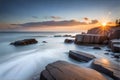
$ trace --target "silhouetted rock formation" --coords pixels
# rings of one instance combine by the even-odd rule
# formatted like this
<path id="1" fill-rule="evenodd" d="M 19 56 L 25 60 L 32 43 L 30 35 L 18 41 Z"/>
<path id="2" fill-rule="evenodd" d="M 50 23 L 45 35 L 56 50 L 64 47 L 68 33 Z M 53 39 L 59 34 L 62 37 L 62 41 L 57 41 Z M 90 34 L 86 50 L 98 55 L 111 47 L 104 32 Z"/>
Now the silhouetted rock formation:
<path id="1" fill-rule="evenodd" d="M 89 30 L 88 30 L 87 34 L 97 34 L 102 35 L 103 31 L 104 33 L 104 35 L 108 37 L 110 39 L 119 39 L 120 38 L 119 33 L 120 35 L 120 25 L 118 26 L 112 26 L 114 27 L 107 26 L 105 26 L 109 28 L 105 28 L 107 29 L 105 31 L 101 30 L 101 27 L 93 28 Z"/>
<path id="2" fill-rule="evenodd" d="M 73 43 L 75 41 L 72 39 L 65 39 L 65 41 L 63 42 L 68 43 Z"/>
<path id="3" fill-rule="evenodd" d="M 36 39 L 23 39 L 25 40 L 20 40 L 10 43 L 12 45 L 17 46 L 21 46 L 25 45 L 34 44 L 38 42 Z"/>
<path id="4" fill-rule="evenodd" d="M 80 67 L 69 63 L 64 61 L 58 61 L 47 65 L 45 70 L 41 72 L 40 80 L 108 80 L 98 72 L 92 69 Z"/>
<path id="5" fill-rule="evenodd" d="M 110 76 L 115 80 L 120 80 L 120 64 L 116 65 L 118 64 L 115 64 L 112 62 L 106 59 L 95 59 L 92 64 L 92 67 L 96 70 L 104 73 Z"/>
<path id="6" fill-rule="evenodd" d="M 70 57 L 78 61 L 86 61 L 87 62 L 95 58 L 95 56 L 87 53 L 73 50 L 70 50 L 69 53 L 69 57 Z"/>
<path id="7" fill-rule="evenodd" d="M 109 37 L 110 41 L 112 39 L 120 39 L 120 29 L 116 30 L 114 30 L 110 33 Z"/>

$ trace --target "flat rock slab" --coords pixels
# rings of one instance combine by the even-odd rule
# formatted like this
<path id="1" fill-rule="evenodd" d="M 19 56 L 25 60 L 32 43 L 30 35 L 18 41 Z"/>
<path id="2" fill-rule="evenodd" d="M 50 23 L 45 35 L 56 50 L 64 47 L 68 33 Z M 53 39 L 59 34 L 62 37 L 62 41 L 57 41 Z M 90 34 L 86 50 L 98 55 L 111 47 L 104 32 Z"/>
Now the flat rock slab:
<path id="1" fill-rule="evenodd" d="M 92 69 L 80 67 L 69 63 L 64 61 L 58 61 L 47 65 L 45 71 L 44 69 L 41 73 L 40 80 L 108 80 L 98 72 Z"/>
<path id="2" fill-rule="evenodd" d="M 110 76 L 114 79 L 116 80 L 120 80 L 120 63 L 118 64 L 116 64 L 106 59 L 102 58 L 100 59 L 95 59 L 92 64 L 92 67 L 96 70 L 104 73 Z"/>
<path id="3" fill-rule="evenodd" d="M 76 60 L 79 61 L 86 61 L 87 62 L 95 58 L 95 56 L 90 54 L 78 51 L 72 50 L 70 50 L 69 53 L 69 57 L 71 57 L 71 58 Z"/>

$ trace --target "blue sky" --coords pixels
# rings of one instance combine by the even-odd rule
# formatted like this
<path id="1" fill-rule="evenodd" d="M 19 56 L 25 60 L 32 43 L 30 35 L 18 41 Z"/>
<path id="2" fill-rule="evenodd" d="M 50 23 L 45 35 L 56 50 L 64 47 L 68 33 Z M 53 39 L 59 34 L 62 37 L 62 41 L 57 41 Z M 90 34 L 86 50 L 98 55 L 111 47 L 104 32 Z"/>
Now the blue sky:
<path id="1" fill-rule="evenodd" d="M 0 23 L 17 24 L 21 24 L 31 22 L 38 22 L 49 21 L 56 20 L 58 21 L 71 20 L 73 19 L 82 21 L 84 17 L 85 18 L 86 17 L 94 20 L 95 19 L 99 20 L 101 18 L 105 16 L 105 17 L 109 15 L 109 16 L 111 19 L 111 21 L 117 19 L 115 18 L 119 18 L 120 14 L 120 0 L 0 0 Z"/>

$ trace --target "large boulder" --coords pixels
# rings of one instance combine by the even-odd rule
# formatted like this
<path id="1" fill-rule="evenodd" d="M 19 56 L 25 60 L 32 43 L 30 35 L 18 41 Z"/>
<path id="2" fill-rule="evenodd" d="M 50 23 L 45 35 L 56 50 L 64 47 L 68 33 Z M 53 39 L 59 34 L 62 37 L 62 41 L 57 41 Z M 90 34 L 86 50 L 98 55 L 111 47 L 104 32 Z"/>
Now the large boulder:
<path id="1" fill-rule="evenodd" d="M 87 62 L 95 58 L 95 56 L 87 53 L 73 50 L 70 50 L 69 53 L 69 57 L 71 57 L 71 58 L 76 60 L 79 61 L 86 61 Z"/>
<path id="2" fill-rule="evenodd" d="M 96 70 L 106 74 L 110 76 L 115 80 L 120 80 L 120 64 L 116 64 L 106 59 L 102 58 L 100 59 L 95 59 L 92 64 L 92 68 L 94 68 Z"/>
<path id="3" fill-rule="evenodd" d="M 25 45 L 34 44 L 38 42 L 36 39 L 23 39 L 25 40 L 20 40 L 10 43 L 12 45 L 17 46 L 21 46 Z"/>
<path id="4" fill-rule="evenodd" d="M 109 41 L 109 46 L 113 52 L 120 52 L 120 39 L 114 39 Z"/>
<path id="5" fill-rule="evenodd" d="M 44 69 L 41 73 L 40 80 L 108 80 L 98 72 L 92 69 L 80 67 L 69 63 L 64 61 L 58 61 L 47 65 L 45 71 Z"/>
<path id="6" fill-rule="evenodd" d="M 76 35 L 75 39 L 75 43 L 78 44 L 103 44 L 105 40 L 106 41 L 108 39 L 107 36 L 104 36 L 96 34 L 80 34 Z"/>
<path id="7" fill-rule="evenodd" d="M 120 32 L 120 27 L 119 29 L 113 30 L 109 36 L 109 39 L 120 39 L 120 34 L 119 36 Z"/>

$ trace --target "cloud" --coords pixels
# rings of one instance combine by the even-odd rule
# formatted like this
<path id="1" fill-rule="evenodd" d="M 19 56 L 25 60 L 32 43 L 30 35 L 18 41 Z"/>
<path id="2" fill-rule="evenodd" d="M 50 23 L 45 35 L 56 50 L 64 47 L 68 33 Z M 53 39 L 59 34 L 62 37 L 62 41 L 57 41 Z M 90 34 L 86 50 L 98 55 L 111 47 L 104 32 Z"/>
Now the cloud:
<path id="1" fill-rule="evenodd" d="M 64 28 L 67 27 L 71 27 L 72 29 L 72 26 L 88 26 L 93 25 L 99 22 L 97 21 L 99 20 L 91 20 L 91 22 L 89 23 L 84 22 L 86 21 L 81 22 L 78 20 L 72 19 L 74 20 L 69 20 L 55 21 L 54 20 L 39 22 L 31 22 L 20 24 L 2 24 L 4 25 L 0 24 L 0 30 L 6 30 L 4 29 L 9 30 L 7 29 L 11 30 L 15 30 L 18 29 L 18 30 L 30 28 L 36 28 L 34 27 L 44 28 L 42 27 L 46 28 L 51 27 L 49 28 L 53 27 L 52 28 L 57 26 L 58 27 Z"/>
<path id="2" fill-rule="evenodd" d="M 37 22 L 33 22 L 22 24 L 18 24 L 21 26 L 27 27 L 32 26 L 69 26 L 82 25 L 86 25 L 88 24 L 84 22 L 80 22 L 75 20 L 66 20 L 62 21 L 51 21 Z"/>
<path id="3" fill-rule="evenodd" d="M 84 20 L 88 21 L 89 19 L 90 18 L 84 17 Z"/>
<path id="4" fill-rule="evenodd" d="M 46 16 L 43 18 L 47 19 L 58 20 L 62 19 L 62 17 L 58 16 Z"/>
<path id="5" fill-rule="evenodd" d="M 98 20 L 91 20 L 91 23 L 89 24 L 95 24 L 99 22 Z"/>
<path id="6" fill-rule="evenodd" d="M 16 29 L 21 28 L 21 26 L 17 24 L 0 24 L 0 30 L 12 30 Z"/>

